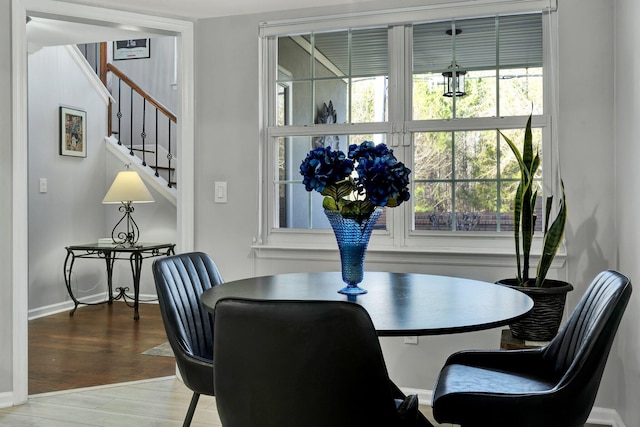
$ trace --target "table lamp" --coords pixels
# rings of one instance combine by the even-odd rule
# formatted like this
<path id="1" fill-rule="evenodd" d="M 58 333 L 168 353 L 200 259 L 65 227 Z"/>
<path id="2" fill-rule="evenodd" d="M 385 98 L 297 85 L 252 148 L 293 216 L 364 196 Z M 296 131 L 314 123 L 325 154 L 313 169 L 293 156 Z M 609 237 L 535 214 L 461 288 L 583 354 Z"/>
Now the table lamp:
<path id="1" fill-rule="evenodd" d="M 119 211 L 124 213 L 123 217 L 117 222 L 112 231 L 112 240 L 116 244 L 133 246 L 137 241 L 139 237 L 139 229 L 131 215 L 134 210 L 132 203 L 147 203 L 154 202 L 154 199 L 137 172 L 127 170 L 118 173 L 102 202 L 104 204 L 115 204 L 120 203 Z M 117 229 L 124 220 L 126 223 L 126 231 L 117 232 Z"/>

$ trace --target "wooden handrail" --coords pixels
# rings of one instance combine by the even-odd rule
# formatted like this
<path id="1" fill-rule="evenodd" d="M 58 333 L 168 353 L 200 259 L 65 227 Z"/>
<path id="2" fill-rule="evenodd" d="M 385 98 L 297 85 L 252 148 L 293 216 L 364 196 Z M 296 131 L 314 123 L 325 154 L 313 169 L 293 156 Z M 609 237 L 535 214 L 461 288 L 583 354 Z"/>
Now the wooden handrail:
<path id="1" fill-rule="evenodd" d="M 177 124 L 177 117 L 158 101 L 142 89 L 121 71 L 111 63 L 107 63 L 106 66 L 107 71 L 114 73 L 121 81 L 125 83 L 141 96 L 147 101 L 154 106 L 172 121 Z"/>

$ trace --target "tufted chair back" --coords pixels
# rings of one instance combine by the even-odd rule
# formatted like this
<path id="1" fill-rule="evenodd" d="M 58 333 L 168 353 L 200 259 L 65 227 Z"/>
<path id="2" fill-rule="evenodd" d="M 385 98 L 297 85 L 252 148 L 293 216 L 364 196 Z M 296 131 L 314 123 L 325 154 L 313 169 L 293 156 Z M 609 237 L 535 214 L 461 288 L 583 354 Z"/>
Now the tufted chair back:
<path id="1" fill-rule="evenodd" d="M 456 353 L 450 356 L 441 371 L 434 392 L 432 408 L 435 419 L 440 423 L 458 424 L 467 427 L 573 427 L 582 426 L 588 418 L 597 394 L 604 368 L 618 328 L 632 292 L 630 280 L 622 274 L 608 269 L 596 276 L 565 324 L 553 340 L 545 347 L 533 349 L 513 350 L 469 350 Z"/>
<path id="2" fill-rule="evenodd" d="M 629 300 L 632 289 L 630 279 L 616 271 L 608 270 L 600 273 L 593 281 L 562 329 L 544 350 L 543 359 L 552 363 L 549 367 L 559 380 L 558 387 L 570 386 L 579 395 L 592 404 L 595 398 L 599 384 L 617 329 Z"/>
<path id="3" fill-rule="evenodd" d="M 213 343 L 212 320 L 209 313 L 205 310 L 201 302 L 202 293 L 213 286 L 223 283 L 223 279 L 213 261 L 207 254 L 196 252 L 175 255 L 156 259 L 153 264 L 153 272 L 159 303 L 160 310 L 168 339 L 175 356 L 177 365 L 185 385 L 194 392 L 194 398 L 188 414 L 189 422 L 200 394 L 214 395 L 213 380 Z"/>

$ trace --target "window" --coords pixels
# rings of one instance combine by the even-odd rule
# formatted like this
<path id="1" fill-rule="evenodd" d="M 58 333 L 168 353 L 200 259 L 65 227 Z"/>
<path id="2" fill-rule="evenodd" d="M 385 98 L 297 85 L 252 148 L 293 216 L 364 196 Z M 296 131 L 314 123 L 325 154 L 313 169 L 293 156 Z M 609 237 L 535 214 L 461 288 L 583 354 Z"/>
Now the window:
<path id="1" fill-rule="evenodd" d="M 469 19 L 454 19 L 393 25 L 371 25 L 341 30 L 299 32 L 266 37 L 265 87 L 271 94 L 266 95 L 265 181 L 264 198 L 265 214 L 264 231 L 272 239 L 277 233 L 309 235 L 330 227 L 322 211 L 322 195 L 305 191 L 298 168 L 309 150 L 325 145 L 347 152 L 349 144 L 370 140 L 390 146 L 397 158 L 411 169 L 411 200 L 397 208 L 386 210 L 378 222 L 376 234 L 393 246 L 418 246 L 421 239 L 435 236 L 454 236 L 513 231 L 512 205 L 519 172 L 517 164 L 501 132 L 521 145 L 527 115 L 533 113 L 534 141 L 546 169 L 551 162 L 547 153 L 551 134 L 545 107 L 544 15 L 540 12 Z M 463 94 L 459 86 L 445 97 L 447 74 L 455 65 L 465 81 Z M 541 194 L 545 181 L 541 167 L 536 180 Z M 541 199 L 537 208 L 542 219 Z"/>

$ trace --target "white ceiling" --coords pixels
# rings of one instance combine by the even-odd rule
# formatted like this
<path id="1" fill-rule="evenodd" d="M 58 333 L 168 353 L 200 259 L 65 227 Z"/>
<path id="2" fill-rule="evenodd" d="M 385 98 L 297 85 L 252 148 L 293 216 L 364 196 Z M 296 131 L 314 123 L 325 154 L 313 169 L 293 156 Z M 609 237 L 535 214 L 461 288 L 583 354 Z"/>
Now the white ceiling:
<path id="1" fill-rule="evenodd" d="M 32 52 L 44 46 L 58 46 L 107 41 L 147 38 L 153 37 L 153 35 L 135 31 L 131 31 L 110 27 L 98 26 L 74 22 L 56 20 L 37 17 L 33 17 L 26 27 L 27 39 L 29 46 L 29 51 Z"/>

